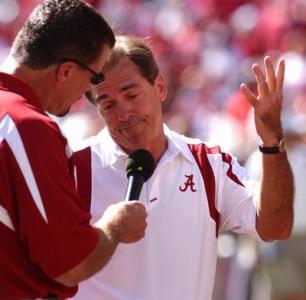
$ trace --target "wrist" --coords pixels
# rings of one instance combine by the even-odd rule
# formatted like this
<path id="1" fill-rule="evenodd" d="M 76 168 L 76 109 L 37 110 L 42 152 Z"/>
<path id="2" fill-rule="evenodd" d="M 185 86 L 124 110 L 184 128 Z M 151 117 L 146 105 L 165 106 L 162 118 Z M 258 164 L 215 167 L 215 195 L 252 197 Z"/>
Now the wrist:
<path id="1" fill-rule="evenodd" d="M 263 139 L 261 143 L 260 144 L 261 146 L 266 147 L 273 147 L 279 144 L 279 143 L 282 139 L 284 137 L 274 137 L 276 138 Z"/>
<path id="2" fill-rule="evenodd" d="M 282 138 L 275 141 L 273 140 L 271 140 L 268 142 L 263 143 L 259 144 L 259 151 L 263 153 L 264 154 L 273 154 L 282 153 L 286 151 L 286 142 L 284 138 Z"/>
<path id="3" fill-rule="evenodd" d="M 283 133 L 281 129 L 277 130 L 275 130 L 272 132 L 261 135 L 258 136 L 261 138 L 261 145 L 265 147 L 272 147 L 278 145 L 279 143 L 283 138 Z"/>
<path id="4" fill-rule="evenodd" d="M 114 225 L 108 222 L 104 222 L 103 218 L 94 224 L 95 227 L 100 229 L 103 233 L 105 237 L 106 238 L 111 242 L 115 244 L 118 244 L 118 236 L 117 232 L 114 227 L 115 227 Z"/>

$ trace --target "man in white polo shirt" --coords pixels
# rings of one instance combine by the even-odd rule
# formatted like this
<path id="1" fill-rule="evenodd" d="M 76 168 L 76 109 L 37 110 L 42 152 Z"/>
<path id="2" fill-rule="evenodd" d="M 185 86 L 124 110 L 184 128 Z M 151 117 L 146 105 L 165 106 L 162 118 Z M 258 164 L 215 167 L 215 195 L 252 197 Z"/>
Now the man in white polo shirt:
<path id="1" fill-rule="evenodd" d="M 288 238 L 291 232 L 293 217 L 293 182 L 292 175 L 285 151 L 280 118 L 284 69 L 284 61 L 280 60 L 277 71 L 273 69 L 271 58 L 265 58 L 265 74 L 260 70 L 257 64 L 252 67 L 258 83 L 259 97 L 252 94 L 246 85 L 240 88 L 254 108 L 257 131 L 264 144 L 259 147 L 263 158 L 263 176 L 260 186 L 255 187 L 245 176 L 244 170 L 230 154 L 224 153 L 217 147 L 209 147 L 200 140 L 188 138 L 171 131 L 163 122 L 161 103 L 167 98 L 166 84 L 158 69 L 152 53 L 143 41 L 133 37 L 119 36 L 109 59 L 104 67 L 105 81 L 91 91 L 88 96 L 95 104 L 107 127 L 89 141 L 89 146 L 75 153 L 75 160 L 78 166 L 77 175 L 79 191 L 92 215 L 92 222 L 99 219 L 109 205 L 124 198 L 126 181 L 125 164 L 126 157 L 137 149 L 144 148 L 152 153 L 156 166 L 154 173 L 144 185 L 139 200 L 146 206 L 148 214 L 148 226 L 144 239 L 135 244 L 119 245 L 112 259 L 102 272 L 81 284 L 75 299 L 110 300 L 208 300 L 212 297 L 217 257 L 216 246 L 219 232 L 225 230 L 248 234 L 256 238 L 269 241 Z"/>

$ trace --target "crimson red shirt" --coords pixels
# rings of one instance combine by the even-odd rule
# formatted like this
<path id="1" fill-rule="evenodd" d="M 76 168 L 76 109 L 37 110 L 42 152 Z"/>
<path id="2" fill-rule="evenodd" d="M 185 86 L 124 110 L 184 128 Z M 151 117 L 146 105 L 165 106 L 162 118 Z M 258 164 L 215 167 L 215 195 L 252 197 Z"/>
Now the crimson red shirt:
<path id="1" fill-rule="evenodd" d="M 53 279 L 69 270 L 81 262 L 94 248 L 98 239 L 97 231 L 89 225 L 90 215 L 84 211 L 81 200 L 76 191 L 67 143 L 56 123 L 40 109 L 34 92 L 23 82 L 14 77 L 4 73 L 0 73 L 0 244 L 0 299 L 15 299 L 35 297 L 45 297 L 49 294 L 65 297 L 72 296 L 77 291 L 77 287 L 69 288 L 57 283 Z"/>

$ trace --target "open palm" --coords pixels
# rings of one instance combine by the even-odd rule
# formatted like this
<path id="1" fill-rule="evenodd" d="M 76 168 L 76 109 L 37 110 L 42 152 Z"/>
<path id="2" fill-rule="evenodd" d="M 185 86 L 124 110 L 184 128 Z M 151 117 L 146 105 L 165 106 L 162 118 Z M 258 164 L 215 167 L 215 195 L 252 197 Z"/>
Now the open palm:
<path id="1" fill-rule="evenodd" d="M 255 123 L 257 132 L 266 146 L 272 146 L 278 144 L 278 143 L 282 137 L 281 116 L 282 103 L 283 99 L 282 93 L 285 68 L 285 62 L 283 58 L 279 60 L 276 72 L 275 73 L 271 57 L 267 56 L 264 60 L 265 70 L 265 75 L 261 70 L 258 64 L 254 64 L 252 67 L 257 83 L 257 87 L 258 95 L 253 94 L 245 83 L 241 85 L 241 90 L 248 100 L 254 109 Z"/>

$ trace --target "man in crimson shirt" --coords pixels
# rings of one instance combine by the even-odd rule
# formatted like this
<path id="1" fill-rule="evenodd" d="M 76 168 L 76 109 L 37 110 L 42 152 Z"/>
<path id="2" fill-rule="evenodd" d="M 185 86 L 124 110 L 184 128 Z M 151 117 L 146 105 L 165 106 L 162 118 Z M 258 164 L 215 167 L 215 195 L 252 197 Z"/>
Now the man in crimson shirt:
<path id="1" fill-rule="evenodd" d="M 108 262 L 119 243 L 129 243 L 137 241 L 143 237 L 146 224 L 146 212 L 144 206 L 137 201 L 123 202 L 110 206 L 101 219 L 91 226 L 89 225 L 90 215 L 84 211 L 81 200 L 76 191 L 73 171 L 74 169 L 66 139 L 62 135 L 58 127 L 44 111 L 57 115 L 64 115 L 75 101 L 86 91 L 103 80 L 102 68 L 114 43 L 114 35 L 106 21 L 90 6 L 78 0 L 46 0 L 35 9 L 16 37 L 9 56 L 1 66 L 0 81 L 0 268 L 0 299 L 17 299 L 67 297 L 74 295 L 77 290 L 77 284 L 97 272 Z"/>

